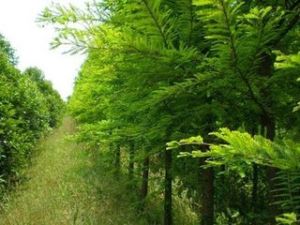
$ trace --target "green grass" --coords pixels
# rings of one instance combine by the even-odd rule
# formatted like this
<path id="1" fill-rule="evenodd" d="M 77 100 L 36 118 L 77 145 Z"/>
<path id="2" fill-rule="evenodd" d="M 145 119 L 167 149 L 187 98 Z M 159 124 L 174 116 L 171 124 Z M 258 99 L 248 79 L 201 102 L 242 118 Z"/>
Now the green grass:
<path id="1" fill-rule="evenodd" d="M 67 118 L 64 121 L 62 126 L 45 139 L 41 141 L 37 147 L 39 154 L 34 158 L 32 166 L 26 172 L 26 176 L 30 179 L 16 187 L 16 190 L 8 195 L 6 203 L 1 206 L 0 225 L 143 225 L 147 224 L 142 218 L 137 215 L 132 202 L 132 195 L 127 193 L 124 186 L 118 181 L 114 179 L 110 172 L 106 171 L 104 166 L 96 161 L 101 159 L 96 152 L 93 153 L 83 150 L 81 146 L 65 138 L 74 132 L 74 126 L 72 120 Z"/>

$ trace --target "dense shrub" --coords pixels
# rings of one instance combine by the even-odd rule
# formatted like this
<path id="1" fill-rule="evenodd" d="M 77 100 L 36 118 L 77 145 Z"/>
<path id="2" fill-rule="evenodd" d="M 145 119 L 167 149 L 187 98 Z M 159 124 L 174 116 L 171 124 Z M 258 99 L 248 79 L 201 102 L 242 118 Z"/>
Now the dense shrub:
<path id="1" fill-rule="evenodd" d="M 12 55 L 12 51 L 9 44 L 4 45 L 0 44 L 0 174 L 2 182 L 6 187 L 18 179 L 20 170 L 26 165 L 30 158 L 35 142 L 47 131 L 58 123 L 63 107 L 63 102 L 56 91 L 53 89 L 51 84 L 42 77 L 39 81 L 34 80 L 26 73 L 22 74 L 15 66 L 12 61 L 16 57 Z M 7 43 L 2 36 L 0 36 L 0 43 Z"/>

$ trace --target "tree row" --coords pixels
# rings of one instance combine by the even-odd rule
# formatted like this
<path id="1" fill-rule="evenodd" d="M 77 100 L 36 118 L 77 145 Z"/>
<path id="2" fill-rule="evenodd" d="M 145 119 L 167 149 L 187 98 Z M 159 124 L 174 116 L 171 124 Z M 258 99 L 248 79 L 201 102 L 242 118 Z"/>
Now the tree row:
<path id="1" fill-rule="evenodd" d="M 19 71 L 16 66 L 17 62 L 17 58 L 13 49 L 4 37 L 0 34 L 0 192 L 2 198 L 2 193 L 19 181 L 23 178 L 22 173 L 22 169 L 30 163 L 31 156 L 33 153 L 35 143 L 42 137 L 59 123 L 62 113 L 64 107 L 64 103 L 57 91 L 53 89 L 52 85 L 49 81 L 45 80 L 41 71 L 36 68 L 29 68 L 22 72 Z"/>
<path id="2" fill-rule="evenodd" d="M 39 22 L 56 26 L 59 35 L 53 41 L 53 47 L 64 45 L 71 46 L 69 53 L 84 52 L 88 55 L 76 81 L 74 93 L 69 102 L 69 108 L 79 125 L 78 139 L 93 148 L 109 152 L 111 166 L 119 177 L 123 173 L 125 164 L 129 181 L 138 192 L 141 211 L 149 206 L 149 200 L 162 201 L 164 225 L 195 223 L 178 218 L 177 199 L 184 193 L 193 200 L 189 206 L 198 216 L 198 223 L 203 225 L 224 224 L 277 224 L 275 218 L 283 213 L 291 213 L 278 218 L 278 223 L 294 220 L 299 211 L 299 168 L 293 166 L 293 159 L 299 159 L 299 106 L 300 92 L 298 79 L 300 66 L 299 19 L 300 2 L 291 0 L 280 1 L 202 0 L 108 0 L 86 4 L 86 9 L 54 5 L 44 10 Z M 159 191 L 154 191 L 152 179 L 158 179 Z"/>

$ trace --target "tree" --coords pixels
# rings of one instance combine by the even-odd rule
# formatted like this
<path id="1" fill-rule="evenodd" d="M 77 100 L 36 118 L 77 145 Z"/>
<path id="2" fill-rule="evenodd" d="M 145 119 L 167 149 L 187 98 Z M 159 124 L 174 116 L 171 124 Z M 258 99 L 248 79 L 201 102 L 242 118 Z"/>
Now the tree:
<path id="1" fill-rule="evenodd" d="M 259 217 L 257 208 L 264 210 L 267 200 L 272 201 L 273 195 L 258 191 L 262 185 L 268 185 L 269 193 L 273 186 L 274 169 L 268 169 L 268 179 L 263 177 L 264 169 L 254 164 L 247 171 L 245 178 L 234 180 L 234 177 L 224 176 L 226 168 L 220 168 L 213 173 L 211 169 L 199 168 L 199 159 L 185 163 L 175 158 L 176 152 L 164 151 L 164 144 L 173 139 L 186 138 L 200 133 L 205 139 L 213 143 L 216 139 L 207 134 L 221 127 L 236 129 L 243 128 L 254 135 L 261 134 L 272 140 L 288 135 L 295 136 L 300 116 L 292 111 L 299 100 L 299 85 L 295 81 L 298 76 L 297 51 L 299 51 L 298 35 L 299 5 L 298 1 L 254 1 L 222 0 L 190 1 L 150 0 L 106 1 L 87 4 L 86 10 L 56 5 L 42 12 L 41 22 L 54 25 L 59 33 L 53 44 L 54 48 L 66 44 L 71 46 L 70 53 L 85 51 L 89 54 L 77 81 L 74 94 L 70 101 L 70 108 L 74 116 L 82 126 L 80 138 L 90 143 L 108 144 L 116 158 L 115 162 L 119 162 L 120 148 L 130 157 L 130 173 L 132 173 L 133 158 L 137 163 L 140 155 L 144 162 L 143 191 L 142 197 L 144 201 L 149 167 L 149 155 L 157 168 L 165 171 L 165 225 L 173 224 L 172 201 L 172 179 L 178 175 L 190 191 L 198 190 L 200 198 L 202 224 L 210 225 L 215 223 L 215 218 L 222 214 L 225 208 L 237 209 L 244 217 L 243 224 L 267 224 L 266 220 Z M 234 188 L 241 197 L 241 201 L 231 193 L 225 191 Z M 270 223 L 275 223 L 273 209 L 269 206 Z M 259 207 L 253 203 L 258 196 L 263 200 Z M 127 143 L 133 143 L 136 149 L 133 154 Z M 199 172 L 207 178 L 199 182 Z M 209 190 L 204 196 L 199 186 Z M 247 187 L 249 182 L 252 187 L 251 195 Z M 203 152 L 210 152 L 207 148 L 203 148 Z M 222 182 L 223 188 L 216 186 Z M 252 210 L 253 214 L 247 213 Z"/>
<path id="2" fill-rule="evenodd" d="M 4 53 L 8 58 L 10 62 L 11 63 L 15 65 L 17 64 L 18 60 L 15 54 L 15 50 L 12 48 L 10 44 L 1 33 L 0 36 L 0 52 Z"/>

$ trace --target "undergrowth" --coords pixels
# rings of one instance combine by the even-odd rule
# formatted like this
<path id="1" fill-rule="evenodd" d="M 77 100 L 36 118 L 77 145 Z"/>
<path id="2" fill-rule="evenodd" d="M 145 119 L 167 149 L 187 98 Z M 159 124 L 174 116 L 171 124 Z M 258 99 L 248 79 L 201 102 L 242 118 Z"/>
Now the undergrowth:
<path id="1" fill-rule="evenodd" d="M 52 135 L 40 143 L 38 147 L 40 154 L 34 158 L 32 167 L 26 172 L 27 180 L 16 187 L 16 189 L 13 193 L 9 193 L 6 197 L 5 203 L 1 205 L 0 225 L 116 225 L 120 224 L 125 225 L 146 224 L 137 218 L 131 203 L 130 195 L 126 193 L 122 192 L 122 187 L 107 174 L 93 158 L 91 153 L 86 151 L 82 151 L 82 147 L 69 141 L 65 137 L 74 132 L 74 126 L 71 119 L 65 119 L 62 127 L 54 131 Z"/>
<path id="2" fill-rule="evenodd" d="M 163 206 L 163 198 L 158 197 L 154 198 L 150 193 L 144 212 L 139 211 L 138 193 L 138 189 L 128 184 L 127 176 L 124 173 L 117 178 L 110 165 L 105 149 L 93 150 L 95 151 L 88 150 L 82 145 L 77 144 L 68 137 L 73 134 L 75 129 L 73 121 L 68 117 L 59 129 L 55 130 L 49 137 L 40 141 L 36 152 L 40 152 L 33 159 L 32 166 L 25 172 L 26 178 L 23 182 L 16 186 L 15 190 L 9 193 L 5 197 L 5 201 L 1 203 L 0 225 L 157 225 L 162 224 Z M 196 224 L 195 215 L 188 206 L 188 199 L 184 196 L 174 199 L 175 220 L 175 224 L 186 225 L 191 225 Z M 162 179 L 157 178 L 150 182 L 150 191 L 155 192 L 162 192 Z"/>

